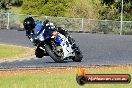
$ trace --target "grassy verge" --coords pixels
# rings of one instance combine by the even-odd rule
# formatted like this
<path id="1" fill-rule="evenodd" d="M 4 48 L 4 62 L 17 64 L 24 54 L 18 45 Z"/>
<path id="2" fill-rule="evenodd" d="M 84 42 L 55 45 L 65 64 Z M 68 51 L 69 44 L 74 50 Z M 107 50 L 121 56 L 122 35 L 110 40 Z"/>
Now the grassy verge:
<path id="1" fill-rule="evenodd" d="M 75 79 L 76 77 L 76 68 L 72 68 L 56 69 L 46 68 L 48 69 L 31 70 L 14 70 L 4 71 L 0 71 L 0 88 L 131 88 L 132 84 L 132 83 L 126 84 L 86 84 L 83 86 L 81 86 L 77 84 Z M 89 74 L 128 74 L 132 75 L 132 66 L 120 66 L 116 67 L 102 67 L 86 68 L 86 73 Z"/>
<path id="2" fill-rule="evenodd" d="M 32 49 L 19 46 L 12 45 L 8 45 L 0 44 L 0 60 L 14 59 L 17 59 L 30 56 L 34 54 L 34 50 Z"/>

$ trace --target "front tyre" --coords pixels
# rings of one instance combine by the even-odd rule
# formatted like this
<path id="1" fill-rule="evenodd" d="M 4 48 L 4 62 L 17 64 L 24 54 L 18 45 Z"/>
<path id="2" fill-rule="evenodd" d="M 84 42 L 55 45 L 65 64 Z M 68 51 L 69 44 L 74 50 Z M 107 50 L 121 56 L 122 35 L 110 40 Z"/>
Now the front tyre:
<path id="1" fill-rule="evenodd" d="M 58 63 L 63 63 L 64 61 L 65 60 L 55 54 L 52 50 L 50 46 L 49 45 L 45 45 L 45 47 L 46 51 L 53 60 Z"/>

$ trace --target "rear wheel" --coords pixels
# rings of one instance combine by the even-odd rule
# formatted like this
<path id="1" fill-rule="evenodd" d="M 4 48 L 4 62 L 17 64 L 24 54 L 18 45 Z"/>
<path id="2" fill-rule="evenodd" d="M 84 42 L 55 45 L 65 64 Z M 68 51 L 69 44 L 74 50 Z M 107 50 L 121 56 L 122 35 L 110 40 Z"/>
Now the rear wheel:
<path id="1" fill-rule="evenodd" d="M 58 48 L 62 48 L 58 46 L 59 47 L 52 47 L 52 49 L 49 45 L 45 45 L 45 47 L 46 51 L 53 60 L 58 63 L 63 63 L 64 62 L 63 55 L 63 51 L 62 53 L 61 49 L 56 49 Z"/>
<path id="2" fill-rule="evenodd" d="M 80 50 L 79 51 L 79 47 L 78 50 L 75 51 L 75 56 L 71 59 L 76 62 L 81 62 L 81 61 L 83 57 L 83 56 Z"/>

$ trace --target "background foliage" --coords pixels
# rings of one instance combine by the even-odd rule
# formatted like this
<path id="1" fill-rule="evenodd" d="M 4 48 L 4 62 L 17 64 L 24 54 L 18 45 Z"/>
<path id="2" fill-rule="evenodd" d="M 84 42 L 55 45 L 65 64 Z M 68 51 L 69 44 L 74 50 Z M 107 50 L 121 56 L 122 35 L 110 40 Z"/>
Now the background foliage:
<path id="1" fill-rule="evenodd" d="M 68 0 L 23 0 L 22 11 L 23 13 L 30 14 L 47 15 L 45 16 L 64 16 L 67 8 L 68 8 Z"/>
<path id="2" fill-rule="evenodd" d="M 99 19 L 103 19 L 104 21 L 104 19 L 113 20 L 120 20 L 121 10 L 121 0 L 112 0 L 113 2 L 108 3 L 107 0 L 103 0 L 105 1 L 102 3 L 102 8 L 100 8 L 99 13 Z M 132 21 L 132 0 L 124 0 L 124 1 L 123 5 L 124 3 L 123 8 L 123 20 L 130 21 Z"/>
<path id="3" fill-rule="evenodd" d="M 106 20 L 104 19 L 111 20 L 120 20 L 121 6 L 121 0 L 1 0 L 0 3 L 0 10 L 3 11 L 10 11 L 10 9 L 17 10 L 17 12 L 27 14 L 43 15 L 48 16 L 62 17 L 64 16 L 71 17 L 88 18 L 93 19 L 97 19 Z M 124 0 L 123 20 L 130 21 L 132 20 L 132 1 L 130 0 Z M 17 7 L 20 11 L 19 11 L 15 8 Z"/>

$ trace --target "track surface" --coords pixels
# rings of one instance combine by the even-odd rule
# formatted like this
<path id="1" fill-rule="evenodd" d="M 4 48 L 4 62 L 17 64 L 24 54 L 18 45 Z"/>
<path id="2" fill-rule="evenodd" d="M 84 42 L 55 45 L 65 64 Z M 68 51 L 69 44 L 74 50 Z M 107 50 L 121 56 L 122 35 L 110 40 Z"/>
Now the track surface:
<path id="1" fill-rule="evenodd" d="M 1 62 L 0 64 L 0 68 L 4 68 L 29 67 L 37 67 L 54 66 L 70 66 L 85 65 L 83 66 L 92 65 L 107 65 L 128 64 L 132 64 L 132 36 L 130 35 L 121 35 L 123 36 L 117 35 L 109 35 L 97 34 L 79 33 L 72 33 L 73 38 L 75 38 L 76 42 L 80 47 L 81 51 L 82 50 L 84 58 L 83 58 L 82 62 L 79 63 L 71 61 L 71 60 L 66 61 L 66 63 L 56 63 L 49 57 L 44 57 L 41 59 L 33 57 L 34 58 L 25 58 L 24 60 L 20 61 L 19 60 L 10 62 L 6 61 L 7 62 Z M 30 41 L 27 38 L 24 31 L 8 30 L 0 30 L 0 43 L 12 44 L 24 46 L 29 47 L 34 47 Z"/>

